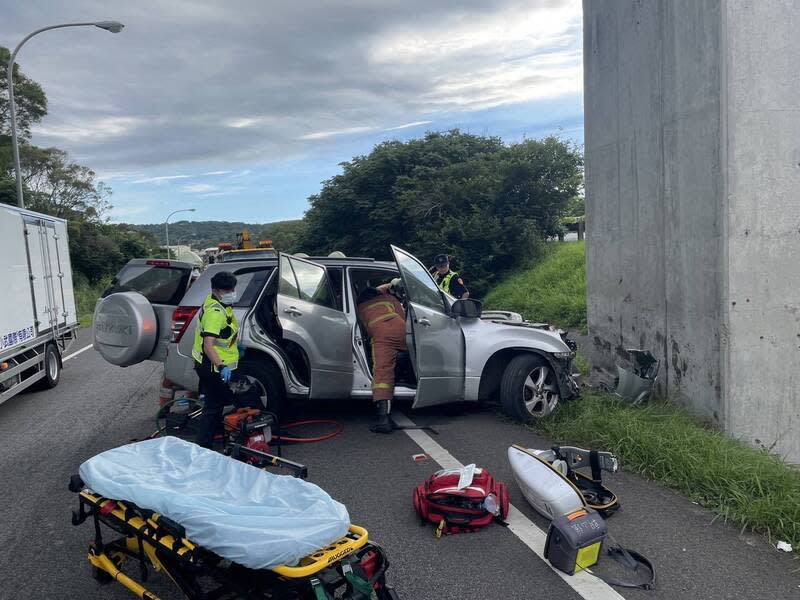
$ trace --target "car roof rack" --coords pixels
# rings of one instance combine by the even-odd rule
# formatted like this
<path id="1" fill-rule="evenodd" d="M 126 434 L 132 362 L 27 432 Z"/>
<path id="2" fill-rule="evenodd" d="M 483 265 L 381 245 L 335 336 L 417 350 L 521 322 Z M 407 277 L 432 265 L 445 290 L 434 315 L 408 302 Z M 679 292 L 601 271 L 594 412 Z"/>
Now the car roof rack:
<path id="1" fill-rule="evenodd" d="M 358 262 L 376 262 L 375 258 L 361 257 L 352 257 L 348 256 L 344 257 L 316 256 L 311 256 L 304 260 L 319 261 L 330 261 L 345 262 L 349 261 Z"/>

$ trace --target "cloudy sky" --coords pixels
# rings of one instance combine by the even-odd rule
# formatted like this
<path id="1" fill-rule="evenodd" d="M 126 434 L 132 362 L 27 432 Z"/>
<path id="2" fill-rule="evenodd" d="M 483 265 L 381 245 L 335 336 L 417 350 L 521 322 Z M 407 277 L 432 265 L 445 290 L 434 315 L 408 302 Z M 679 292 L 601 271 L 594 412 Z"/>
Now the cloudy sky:
<path id="1" fill-rule="evenodd" d="M 94 169 L 113 190 L 113 221 L 160 222 L 172 209 L 196 207 L 195 220 L 221 219 L 263 222 L 300 217 L 322 181 L 339 172 L 338 164 L 386 139 L 406 139 L 455 127 L 477 134 L 497 135 L 508 141 L 556 133 L 582 144 L 581 0 L 138 0 L 129 3 L 117 0 L 1 0 L 0 44 L 12 47 L 31 30 L 53 23 L 115 19 L 127 25 L 123 32 L 115 35 L 95 28 L 59 30 L 45 33 L 28 42 L 17 59 L 26 73 L 42 84 L 49 98 L 49 115 L 34 131 L 34 143 L 65 148 L 78 161 Z"/>

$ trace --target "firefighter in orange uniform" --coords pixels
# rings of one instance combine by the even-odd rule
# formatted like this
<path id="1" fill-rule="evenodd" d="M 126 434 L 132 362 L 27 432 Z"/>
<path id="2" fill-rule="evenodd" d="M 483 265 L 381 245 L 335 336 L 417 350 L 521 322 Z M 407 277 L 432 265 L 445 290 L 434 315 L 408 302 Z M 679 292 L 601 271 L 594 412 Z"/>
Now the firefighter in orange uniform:
<path id="1" fill-rule="evenodd" d="M 406 341 L 405 309 L 393 292 L 400 284 L 399 278 L 389 283 L 364 289 L 359 295 L 357 301 L 358 316 L 372 342 L 373 372 L 373 400 L 376 404 L 377 420 L 369 429 L 376 433 L 390 433 L 394 427 L 390 418 L 391 402 L 394 395 L 395 369 L 398 353 L 407 350 Z"/>

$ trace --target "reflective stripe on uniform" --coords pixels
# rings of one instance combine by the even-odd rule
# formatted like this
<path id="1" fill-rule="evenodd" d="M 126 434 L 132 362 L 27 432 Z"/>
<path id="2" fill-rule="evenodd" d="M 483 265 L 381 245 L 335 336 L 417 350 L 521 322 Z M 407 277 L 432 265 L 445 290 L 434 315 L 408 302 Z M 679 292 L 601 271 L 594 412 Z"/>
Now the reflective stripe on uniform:
<path id="1" fill-rule="evenodd" d="M 400 315 L 393 310 L 386 314 L 380 316 L 373 319 L 368 322 L 367 327 L 370 327 L 375 324 L 396 317 Z"/>
<path id="2" fill-rule="evenodd" d="M 390 384 L 386 383 L 373 383 L 372 386 L 373 389 L 391 389 L 392 387 Z"/>
<path id="3" fill-rule="evenodd" d="M 386 312 L 375 317 L 366 322 L 367 329 L 378 323 L 392 319 L 392 318 L 401 316 L 397 311 L 395 305 L 391 301 L 381 300 L 369 301 L 366 305 L 359 307 L 359 314 L 363 323 L 370 315 L 385 309 Z"/>

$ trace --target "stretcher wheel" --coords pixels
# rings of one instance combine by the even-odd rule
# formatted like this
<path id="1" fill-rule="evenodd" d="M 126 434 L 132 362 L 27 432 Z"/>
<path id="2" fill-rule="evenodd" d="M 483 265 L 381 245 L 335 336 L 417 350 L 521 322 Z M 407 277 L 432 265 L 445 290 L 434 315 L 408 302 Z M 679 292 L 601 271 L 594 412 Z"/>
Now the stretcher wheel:
<path id="1" fill-rule="evenodd" d="M 381 600 L 400 600 L 400 597 L 394 589 L 391 586 L 383 585 L 380 592 L 377 597 Z"/>
<path id="2" fill-rule="evenodd" d="M 113 578 L 105 571 L 95 566 L 91 566 L 91 577 L 101 584 L 107 584 L 112 582 Z"/>

